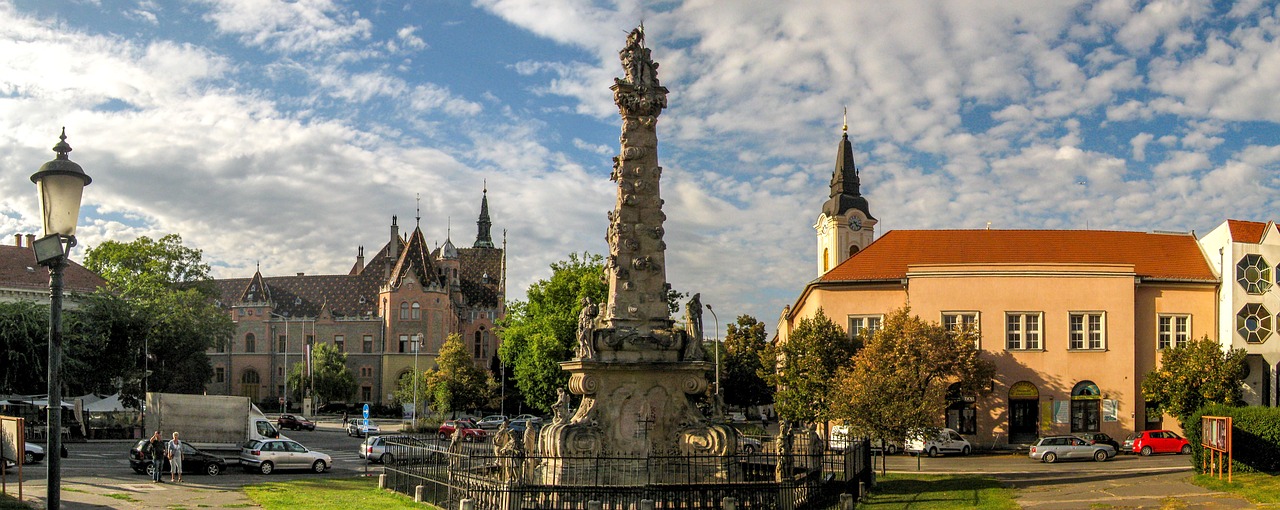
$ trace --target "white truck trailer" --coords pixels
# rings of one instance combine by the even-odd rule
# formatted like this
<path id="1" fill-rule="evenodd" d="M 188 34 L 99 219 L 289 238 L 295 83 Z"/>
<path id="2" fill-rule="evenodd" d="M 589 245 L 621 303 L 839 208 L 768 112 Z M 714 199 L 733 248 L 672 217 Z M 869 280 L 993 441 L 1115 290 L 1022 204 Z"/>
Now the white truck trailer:
<path id="1" fill-rule="evenodd" d="M 202 450 L 227 451 L 238 451 L 247 440 L 281 437 L 275 426 L 246 396 L 199 395 L 149 392 L 146 399 L 145 422 L 147 435 L 159 429 L 163 439 L 169 439 L 174 431 L 180 432 L 180 439 Z"/>

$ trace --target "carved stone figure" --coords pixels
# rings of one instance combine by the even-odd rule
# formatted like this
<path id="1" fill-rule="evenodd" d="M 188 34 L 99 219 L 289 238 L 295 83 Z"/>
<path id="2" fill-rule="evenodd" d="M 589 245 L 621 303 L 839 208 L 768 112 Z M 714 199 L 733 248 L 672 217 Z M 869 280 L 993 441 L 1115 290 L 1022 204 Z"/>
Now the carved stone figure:
<path id="1" fill-rule="evenodd" d="M 781 420 L 779 435 L 777 439 L 778 449 L 778 459 L 775 472 L 776 480 L 780 482 L 789 479 L 793 472 L 793 447 L 792 426 L 789 420 Z"/>
<path id="2" fill-rule="evenodd" d="M 700 360 L 704 358 L 703 342 L 702 305 L 700 301 L 700 293 L 695 293 L 686 305 L 686 318 L 688 322 L 686 329 L 687 333 L 686 343 L 684 351 L 684 360 Z"/>
<path id="3" fill-rule="evenodd" d="M 577 356 L 579 359 L 594 360 L 596 356 L 594 344 L 595 319 L 598 314 L 598 306 L 588 297 L 583 297 L 583 307 L 580 313 L 578 324 L 578 343 Z"/>
<path id="4" fill-rule="evenodd" d="M 565 388 L 557 388 L 558 396 L 557 400 L 553 406 L 553 418 L 552 423 L 558 424 L 567 421 L 570 415 L 569 413 L 570 400 L 568 396 L 568 393 Z"/>

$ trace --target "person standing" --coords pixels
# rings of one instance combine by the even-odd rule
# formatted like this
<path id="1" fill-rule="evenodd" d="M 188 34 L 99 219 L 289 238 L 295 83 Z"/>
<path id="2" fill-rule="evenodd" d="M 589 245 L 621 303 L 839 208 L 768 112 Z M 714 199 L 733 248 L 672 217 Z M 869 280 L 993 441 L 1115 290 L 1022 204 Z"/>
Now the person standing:
<path id="1" fill-rule="evenodd" d="M 163 465 L 163 461 L 165 457 L 165 445 L 160 435 L 160 431 L 156 430 L 148 441 L 149 454 L 153 465 L 152 475 L 153 483 L 160 483 Z"/>
<path id="2" fill-rule="evenodd" d="M 348 426 L 349 417 L 348 416 L 348 412 L 344 410 L 342 415 L 343 427 L 344 431 Z"/>
<path id="3" fill-rule="evenodd" d="M 181 482 L 182 480 L 182 469 L 183 451 L 182 444 L 179 439 L 179 434 L 176 430 L 172 435 L 172 439 L 169 443 L 167 452 L 170 463 L 171 471 L 171 482 Z"/>

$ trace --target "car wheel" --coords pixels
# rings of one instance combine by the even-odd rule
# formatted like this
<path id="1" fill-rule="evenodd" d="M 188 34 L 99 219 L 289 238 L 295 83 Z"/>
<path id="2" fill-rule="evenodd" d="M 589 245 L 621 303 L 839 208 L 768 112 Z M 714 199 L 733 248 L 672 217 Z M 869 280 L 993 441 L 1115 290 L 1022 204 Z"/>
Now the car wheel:
<path id="1" fill-rule="evenodd" d="M 930 457 L 934 457 L 938 456 L 938 450 L 936 447 L 932 447 L 928 449 L 927 455 Z"/>
<path id="2" fill-rule="evenodd" d="M 156 468 L 154 463 L 150 463 L 144 468 L 143 472 L 154 479 L 155 474 L 154 473 Z"/>
<path id="3" fill-rule="evenodd" d="M 316 460 L 312 466 L 312 470 L 317 473 L 323 473 L 326 469 L 326 463 L 322 460 Z"/>
<path id="4" fill-rule="evenodd" d="M 1182 446 L 1180 453 L 1184 455 L 1188 455 L 1192 453 L 1192 449 L 1190 445 L 1188 444 Z"/>
<path id="5" fill-rule="evenodd" d="M 210 476 L 216 476 L 218 475 L 223 471 L 220 465 L 211 462 L 206 465 L 206 474 Z"/>
<path id="6" fill-rule="evenodd" d="M 971 447 L 967 445 L 962 448 L 961 454 L 966 456 L 970 454 L 971 452 Z"/>
<path id="7" fill-rule="evenodd" d="M 894 455 L 898 453 L 897 448 L 897 447 L 893 445 L 889 445 L 886 449 L 889 455 Z"/>
<path id="8" fill-rule="evenodd" d="M 268 475 L 272 473 L 274 468 L 272 463 L 268 461 L 265 461 L 260 464 L 259 471 L 264 475 Z"/>
<path id="9" fill-rule="evenodd" d="M 1094 460 L 1098 462 L 1103 462 L 1107 460 L 1107 456 L 1106 451 L 1102 450 L 1097 450 L 1094 455 Z"/>
<path id="10" fill-rule="evenodd" d="M 752 445 L 748 444 L 743 446 L 743 451 L 748 454 L 751 454 L 755 453 L 755 447 Z"/>
<path id="11" fill-rule="evenodd" d="M 447 434 L 443 433 L 439 433 L 437 438 L 441 441 L 446 441 L 449 439 L 448 438 Z"/>
<path id="12" fill-rule="evenodd" d="M 1149 446 L 1143 446 L 1140 452 L 1142 456 L 1150 456 L 1153 452 L 1152 448 Z"/>
<path id="13" fill-rule="evenodd" d="M 1042 458 L 1045 463 L 1054 463 L 1056 460 L 1056 456 L 1053 452 L 1049 452 L 1044 454 Z"/>
<path id="14" fill-rule="evenodd" d="M 385 453 L 380 457 L 379 462 L 385 465 L 388 464 L 394 463 L 395 459 L 393 454 L 389 453 Z"/>
<path id="15" fill-rule="evenodd" d="M 33 452 L 24 452 L 24 458 L 23 463 L 29 465 L 35 463 L 35 457 Z"/>

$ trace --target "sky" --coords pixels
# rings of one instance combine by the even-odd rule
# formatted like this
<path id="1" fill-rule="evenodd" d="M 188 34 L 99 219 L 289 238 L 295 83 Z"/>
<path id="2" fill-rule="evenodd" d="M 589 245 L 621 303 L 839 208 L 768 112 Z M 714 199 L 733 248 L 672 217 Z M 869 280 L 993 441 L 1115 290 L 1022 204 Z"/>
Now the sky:
<path id="1" fill-rule="evenodd" d="M 605 231 L 617 190 L 609 179 L 621 124 L 608 87 L 623 74 L 618 55 L 630 30 L 642 23 L 670 103 L 658 123 L 669 281 L 677 291 L 696 293 L 717 312 L 709 332 L 745 313 L 763 321 L 772 336 L 780 313 L 818 273 L 814 224 L 825 200 L 845 119 L 878 235 L 896 229 L 1098 229 L 1205 233 L 1227 219 L 1275 221 L 1280 173 L 1280 9 L 1275 1 L 811 1 L 373 0 L 0 0 L 0 241 L 41 230 L 32 174 L 55 154 L 50 150 L 65 125 L 73 159 L 94 179 L 84 194 L 75 259 L 102 241 L 181 234 L 185 245 L 200 249 L 217 278 L 305 274 L 346 274 L 362 245 L 371 253 L 387 243 L 392 215 L 405 233 L 419 223 L 429 243 L 473 244 L 482 191 L 487 187 L 495 243 L 507 242 L 509 299 L 522 300 L 529 285 L 550 276 L 550 265 L 575 253 L 607 254 Z"/>

